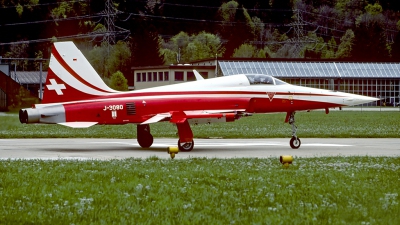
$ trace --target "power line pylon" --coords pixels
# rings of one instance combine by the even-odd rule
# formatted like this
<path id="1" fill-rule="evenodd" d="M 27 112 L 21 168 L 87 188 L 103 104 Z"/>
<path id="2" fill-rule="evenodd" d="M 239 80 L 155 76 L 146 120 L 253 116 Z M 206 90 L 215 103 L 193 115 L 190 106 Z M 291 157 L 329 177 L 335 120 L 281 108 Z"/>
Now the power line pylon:
<path id="1" fill-rule="evenodd" d="M 116 11 L 114 8 L 113 2 L 112 0 L 108 0 L 104 3 L 106 3 L 105 8 L 105 25 L 107 30 L 106 34 L 104 38 L 108 45 L 112 45 L 115 44 L 115 27 L 114 20 L 115 22 Z"/>
<path id="2" fill-rule="evenodd" d="M 292 29 L 293 27 L 294 33 L 294 37 L 291 38 L 285 41 L 285 44 L 293 45 L 293 58 L 302 58 L 300 54 L 305 44 L 310 43 L 316 43 L 316 40 L 304 35 L 304 26 L 308 25 L 309 24 L 305 23 L 302 17 L 300 10 L 296 9 L 292 12 L 295 16 L 296 21 L 293 22 L 286 25 L 287 26 L 291 26 Z"/>

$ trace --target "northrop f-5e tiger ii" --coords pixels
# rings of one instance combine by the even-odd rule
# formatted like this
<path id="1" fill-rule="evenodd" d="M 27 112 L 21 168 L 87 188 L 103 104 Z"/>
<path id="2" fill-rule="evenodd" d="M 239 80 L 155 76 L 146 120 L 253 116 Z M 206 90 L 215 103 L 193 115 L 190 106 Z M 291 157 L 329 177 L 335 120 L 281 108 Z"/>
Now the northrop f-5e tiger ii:
<path id="1" fill-rule="evenodd" d="M 322 109 L 328 113 L 330 108 L 362 104 L 379 100 L 375 98 L 346 93 L 292 85 L 268 75 L 260 74 L 242 74 L 206 79 L 202 79 L 200 75 L 196 72 L 196 81 L 125 92 L 116 91 L 108 87 L 73 42 L 59 42 L 53 44 L 42 104 L 36 104 L 29 108 L 21 109 L 19 113 L 20 122 L 29 124 L 36 123 L 59 124 L 75 128 L 84 128 L 99 124 L 137 124 L 137 141 L 142 148 L 149 148 L 153 143 L 153 137 L 150 130 L 150 124 L 160 122 L 168 122 L 176 125 L 179 137 L 178 146 L 180 151 L 191 151 L 194 146 L 193 134 L 190 125 L 195 124 L 221 122 L 232 122 L 242 117 L 257 113 L 286 113 L 285 121 L 292 125 L 292 137 L 290 141 L 290 146 L 295 149 L 300 147 L 302 141 L 296 136 L 295 112 Z"/>

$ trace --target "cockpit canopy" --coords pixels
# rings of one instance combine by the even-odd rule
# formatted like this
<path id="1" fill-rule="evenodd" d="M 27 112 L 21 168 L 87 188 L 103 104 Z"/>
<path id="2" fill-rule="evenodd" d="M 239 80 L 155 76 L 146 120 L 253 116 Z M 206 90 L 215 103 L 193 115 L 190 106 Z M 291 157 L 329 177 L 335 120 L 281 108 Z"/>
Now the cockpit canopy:
<path id="1" fill-rule="evenodd" d="M 246 76 L 248 79 L 251 85 L 282 85 L 287 84 L 287 83 L 268 75 L 258 74 L 247 74 Z"/>

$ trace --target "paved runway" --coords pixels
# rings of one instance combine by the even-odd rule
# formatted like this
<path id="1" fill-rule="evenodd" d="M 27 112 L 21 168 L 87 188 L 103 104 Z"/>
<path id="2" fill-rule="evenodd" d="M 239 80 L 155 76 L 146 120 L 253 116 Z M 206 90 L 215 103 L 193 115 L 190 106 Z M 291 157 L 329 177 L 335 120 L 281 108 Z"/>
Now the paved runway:
<path id="1" fill-rule="evenodd" d="M 300 148 L 296 150 L 291 149 L 289 145 L 289 138 L 285 139 L 280 138 L 278 139 L 195 139 L 195 148 L 190 152 L 180 152 L 176 155 L 176 159 L 192 157 L 227 158 L 255 157 L 260 158 L 277 157 L 288 154 L 297 157 L 345 156 L 381 156 L 400 157 L 400 139 L 394 139 L 327 139 L 301 138 L 302 144 Z M 165 149 L 169 146 L 176 146 L 177 139 L 155 139 L 152 147 L 148 149 L 142 149 L 137 143 L 136 139 L 0 139 L 0 159 L 97 159 L 101 160 L 112 159 L 120 159 L 133 157 L 138 158 L 147 158 L 152 156 L 156 156 L 160 158 L 170 158 Z"/>

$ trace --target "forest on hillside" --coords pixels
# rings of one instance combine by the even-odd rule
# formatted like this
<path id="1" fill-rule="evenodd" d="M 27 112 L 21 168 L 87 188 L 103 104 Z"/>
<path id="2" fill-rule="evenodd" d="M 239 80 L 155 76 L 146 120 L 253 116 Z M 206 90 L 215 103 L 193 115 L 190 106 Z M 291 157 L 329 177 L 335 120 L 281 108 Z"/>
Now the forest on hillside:
<path id="1" fill-rule="evenodd" d="M 234 0 L 230 1 L 210 0 L 106 0 L 99 1 L 86 0 L 0 0 L 0 57 L 5 58 L 49 58 L 52 43 L 58 41 L 74 41 L 101 75 L 106 78 L 118 70 L 129 75 L 131 66 L 146 66 L 188 62 L 212 57 L 283 58 L 296 58 L 371 61 L 400 61 L 400 0 L 392 0 Z M 16 62 L 19 70 L 38 70 L 38 62 L 30 60 L 12 60 Z"/>

